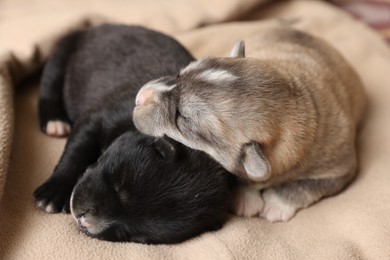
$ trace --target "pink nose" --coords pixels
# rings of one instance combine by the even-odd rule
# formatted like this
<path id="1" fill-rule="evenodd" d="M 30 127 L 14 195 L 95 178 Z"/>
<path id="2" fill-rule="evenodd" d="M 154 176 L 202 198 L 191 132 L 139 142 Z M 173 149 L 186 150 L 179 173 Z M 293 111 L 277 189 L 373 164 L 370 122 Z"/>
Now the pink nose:
<path id="1" fill-rule="evenodd" d="M 137 95 L 136 100 L 136 106 L 148 105 L 147 104 L 153 101 L 153 94 L 154 94 L 153 90 L 143 90 L 141 89 Z"/>

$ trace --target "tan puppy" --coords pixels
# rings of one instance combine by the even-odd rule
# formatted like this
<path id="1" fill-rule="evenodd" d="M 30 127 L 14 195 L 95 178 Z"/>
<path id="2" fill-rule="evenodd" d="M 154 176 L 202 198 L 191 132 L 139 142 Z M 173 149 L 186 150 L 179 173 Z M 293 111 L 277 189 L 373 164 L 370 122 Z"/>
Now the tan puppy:
<path id="1" fill-rule="evenodd" d="M 239 215 L 251 216 L 260 215 L 271 221 L 287 221 L 300 209 L 306 207 L 324 197 L 338 193 L 354 178 L 357 168 L 355 141 L 356 137 L 356 129 L 364 109 L 364 96 L 361 82 L 355 72 L 336 50 L 323 41 L 305 33 L 280 25 L 265 30 L 247 43 L 251 51 L 249 57 L 244 58 L 244 46 L 242 42 L 233 48 L 231 58 L 207 58 L 192 63 L 182 70 L 176 77 L 164 78 L 147 83 L 138 94 L 133 116 L 136 127 L 143 133 L 155 136 L 166 135 L 192 148 L 202 150 L 206 152 L 231 172 L 258 185 L 245 186 L 237 191 L 237 199 L 232 209 Z M 256 189 L 263 189 L 261 196 Z"/>

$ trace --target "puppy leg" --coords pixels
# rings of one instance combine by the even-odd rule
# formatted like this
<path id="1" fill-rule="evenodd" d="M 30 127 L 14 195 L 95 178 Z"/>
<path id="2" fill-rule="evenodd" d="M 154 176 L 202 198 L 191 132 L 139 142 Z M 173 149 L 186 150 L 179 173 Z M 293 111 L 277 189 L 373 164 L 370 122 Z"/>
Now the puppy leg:
<path id="1" fill-rule="evenodd" d="M 339 192 L 350 182 L 354 175 L 345 175 L 347 176 L 322 179 L 306 179 L 288 182 L 277 186 L 265 189 L 262 193 L 263 201 L 264 199 L 264 207 L 260 215 L 262 217 L 271 222 L 286 221 L 290 220 L 296 213 L 300 209 L 305 208 L 324 197 L 333 195 Z"/>
<path id="2" fill-rule="evenodd" d="M 264 205 L 263 201 L 261 197 L 260 191 L 250 186 L 241 185 L 237 187 L 235 193 L 234 193 L 231 207 L 231 211 L 238 216 L 252 217 L 260 214 L 262 210 Z"/>
<path id="3" fill-rule="evenodd" d="M 42 76 L 40 87 L 39 108 L 38 106 L 39 114 L 39 121 L 41 130 L 50 136 L 59 137 L 67 136 L 70 131 L 70 123 L 64 107 L 63 98 L 63 91 L 64 79 L 66 72 L 67 63 L 70 56 L 72 55 L 80 33 L 76 32 L 67 36 L 60 41 L 45 66 Z"/>
<path id="4" fill-rule="evenodd" d="M 100 140 L 100 127 L 101 125 L 99 117 L 91 118 L 87 118 L 79 124 L 76 124 L 68 140 L 64 151 L 59 162 L 50 178 L 35 190 L 34 195 L 37 208 L 38 207 L 49 213 L 55 213 L 63 211 L 69 213 L 70 209 L 69 204 L 71 193 L 80 176 L 81 176 L 89 165 L 97 161 L 100 154 L 101 147 Z"/>

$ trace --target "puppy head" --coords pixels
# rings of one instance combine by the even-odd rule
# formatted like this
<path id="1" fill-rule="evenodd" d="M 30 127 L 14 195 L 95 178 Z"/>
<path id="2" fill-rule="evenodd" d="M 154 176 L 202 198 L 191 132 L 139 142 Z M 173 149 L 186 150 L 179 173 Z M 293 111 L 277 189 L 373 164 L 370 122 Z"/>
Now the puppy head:
<path id="1" fill-rule="evenodd" d="M 269 131 L 263 131 L 261 125 L 265 118 L 258 117 L 267 109 L 263 109 L 267 104 L 253 94 L 253 89 L 261 85 L 267 88 L 271 85 L 272 74 L 264 65 L 260 64 L 254 59 L 244 58 L 245 52 L 243 42 L 239 42 L 233 49 L 231 53 L 232 58 L 208 58 L 191 63 L 176 76 L 163 78 L 149 82 L 141 88 L 136 99 L 136 106 L 133 112 L 133 118 L 136 128 L 146 134 L 156 136 L 166 135 L 192 148 L 204 151 L 210 155 L 220 163 L 228 170 L 242 177 L 258 181 L 264 180 L 268 177 L 270 169 L 262 149 L 262 141 L 266 142 L 270 138 Z M 255 132 L 256 140 L 253 138 Z"/>
<path id="2" fill-rule="evenodd" d="M 142 243 L 176 243 L 192 237 L 206 231 L 221 228 L 230 202 L 229 189 L 229 173 L 203 153 L 191 150 L 169 139 L 148 137 L 137 133 L 126 133 L 118 138 L 104 153 L 95 165 L 88 169 L 75 187 L 71 199 L 71 211 L 81 230 L 88 235 L 99 239 L 113 241 L 128 241 Z"/>

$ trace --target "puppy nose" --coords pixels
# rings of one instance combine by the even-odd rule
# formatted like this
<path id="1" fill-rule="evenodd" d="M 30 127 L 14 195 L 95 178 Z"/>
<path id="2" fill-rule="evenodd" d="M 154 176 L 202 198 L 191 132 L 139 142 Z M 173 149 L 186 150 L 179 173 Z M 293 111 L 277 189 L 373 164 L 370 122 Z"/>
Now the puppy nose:
<path id="1" fill-rule="evenodd" d="M 153 102 L 153 99 L 154 91 L 150 89 L 141 89 L 138 93 L 136 99 L 136 106 L 148 105 L 146 104 Z"/>
<path id="2" fill-rule="evenodd" d="M 86 214 L 83 214 L 77 217 L 77 219 L 78 225 L 83 228 L 87 228 L 91 226 L 87 221 L 85 215 Z"/>

